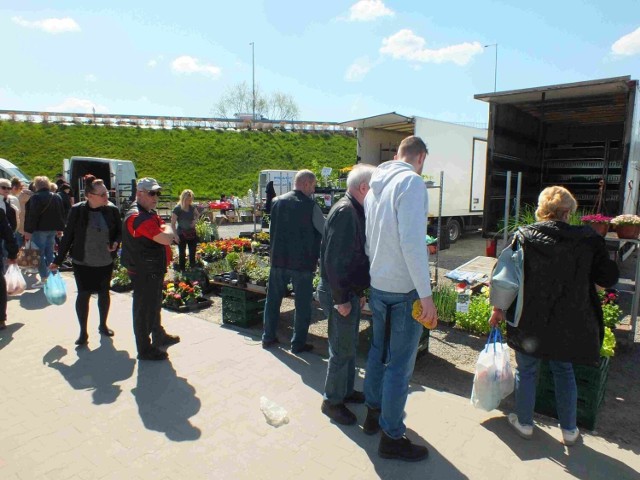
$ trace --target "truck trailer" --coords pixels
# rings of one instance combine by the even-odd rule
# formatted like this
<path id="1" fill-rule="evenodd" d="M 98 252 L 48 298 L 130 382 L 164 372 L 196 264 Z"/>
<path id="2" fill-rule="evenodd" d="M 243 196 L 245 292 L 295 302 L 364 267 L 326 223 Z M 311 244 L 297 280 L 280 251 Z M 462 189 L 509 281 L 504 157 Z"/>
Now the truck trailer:
<path id="1" fill-rule="evenodd" d="M 426 142 L 429 153 L 422 172 L 426 182 L 433 182 L 435 187 L 439 187 L 440 171 L 445 173 L 442 187 L 442 224 L 449 235 L 449 241 L 453 243 L 459 239 L 465 230 L 480 229 L 482 222 L 483 210 L 487 133 L 486 129 L 413 116 L 409 117 L 393 112 L 371 117 L 344 122 L 341 125 L 357 129 L 357 162 L 378 165 L 394 158 L 400 143 L 406 136 L 415 135 L 420 137 Z M 438 214 L 439 198 L 439 188 L 429 188 L 429 215 L 433 222 Z"/>
<path id="2" fill-rule="evenodd" d="M 640 149 L 640 93 L 638 81 L 626 76 L 588 81 L 474 95 L 475 99 L 489 102 L 489 130 L 486 166 L 483 231 L 484 237 L 493 237 L 502 230 L 508 191 L 508 211 L 512 217 L 516 212 L 517 192 L 520 192 L 519 205 L 535 205 L 540 191 L 550 185 L 561 185 L 571 191 L 582 211 L 613 216 L 624 213 L 636 214 L 638 210 L 638 192 Z M 512 172 L 508 186 L 508 172 Z M 518 189 L 518 172 L 521 184 Z"/>

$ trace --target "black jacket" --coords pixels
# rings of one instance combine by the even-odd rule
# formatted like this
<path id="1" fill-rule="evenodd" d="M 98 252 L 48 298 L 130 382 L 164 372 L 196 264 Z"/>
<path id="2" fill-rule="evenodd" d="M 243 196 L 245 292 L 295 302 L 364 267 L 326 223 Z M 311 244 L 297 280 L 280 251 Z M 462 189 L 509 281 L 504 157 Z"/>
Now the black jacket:
<path id="1" fill-rule="evenodd" d="M 4 246 L 7 250 L 8 258 L 12 260 L 17 258 L 19 248 L 16 242 L 15 238 L 14 233 L 7 219 L 7 216 L 4 210 L 0 209 L 0 237 L 4 242 Z M 2 258 L 2 249 L 0 249 L 0 258 Z"/>
<path id="2" fill-rule="evenodd" d="M 130 273 L 143 275 L 150 274 L 165 274 L 167 267 L 167 247 L 143 236 L 134 237 L 127 227 L 127 223 L 132 216 L 133 218 L 133 231 L 146 221 L 160 222 L 160 219 L 154 210 L 149 211 L 145 209 L 136 202 L 134 202 L 126 213 L 123 224 L 122 231 L 122 240 L 121 263 Z"/>
<path id="3" fill-rule="evenodd" d="M 17 228 L 17 219 L 16 210 L 12 207 L 10 202 L 8 200 L 4 199 L 3 199 L 5 206 L 5 211 L 7 219 L 13 231 L 15 232 Z"/>
<path id="4" fill-rule="evenodd" d="M 61 198 L 47 189 L 41 189 L 30 198 L 26 205 L 24 228 L 24 232 L 31 233 L 38 231 L 63 231 L 65 226 L 64 210 Z"/>
<path id="5" fill-rule="evenodd" d="M 58 249 L 58 253 L 53 262 L 54 264 L 61 265 L 70 250 L 72 259 L 84 262 L 86 232 L 90 209 L 86 201 L 76 204 L 71 208 L 65 229 Z M 122 233 L 122 224 L 118 208 L 114 205 L 110 203 L 99 209 L 103 216 L 109 229 L 109 243 L 120 242 Z M 114 259 L 117 254 L 117 250 L 111 253 Z"/>
<path id="6" fill-rule="evenodd" d="M 271 265 L 275 267 L 299 271 L 315 272 L 319 255 L 321 235 L 313 225 L 313 213 L 316 203 L 309 197 L 300 191 L 294 190 L 276 198 L 273 203 L 271 211 L 270 236 L 271 250 Z"/>
<path id="7" fill-rule="evenodd" d="M 539 358 L 590 365 L 597 364 L 600 357 L 599 352 L 604 336 L 602 309 L 594 286 L 610 287 L 616 283 L 619 275 L 616 263 L 609 258 L 604 239 L 589 227 L 572 226 L 563 222 L 547 221 L 521 228 L 524 240 L 524 288 L 522 313 L 518 327 L 507 326 L 508 344 L 516 350 Z"/>
<path id="8" fill-rule="evenodd" d="M 353 296 L 361 296 L 364 290 L 370 286 L 369 265 L 369 260 L 365 252 L 365 218 L 363 206 L 358 203 L 348 192 L 345 197 L 339 200 L 332 208 L 327 218 L 323 235 L 320 256 L 320 263 L 321 277 L 328 282 L 334 303 L 341 304 L 348 302 Z"/>

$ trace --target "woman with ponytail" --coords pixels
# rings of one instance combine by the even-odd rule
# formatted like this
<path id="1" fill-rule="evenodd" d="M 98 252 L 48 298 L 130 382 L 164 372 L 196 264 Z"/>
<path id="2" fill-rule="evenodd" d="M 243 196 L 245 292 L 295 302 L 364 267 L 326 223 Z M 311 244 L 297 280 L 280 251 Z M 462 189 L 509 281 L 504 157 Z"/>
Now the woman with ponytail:
<path id="1" fill-rule="evenodd" d="M 113 336 L 115 332 L 107 327 L 107 320 L 110 304 L 110 295 L 109 290 L 114 261 L 121 238 L 121 229 L 122 223 L 119 211 L 108 199 L 108 192 L 103 180 L 96 178 L 92 175 L 85 175 L 84 180 L 86 201 L 78 203 L 71 208 L 57 255 L 49 267 L 50 271 L 56 271 L 69 252 L 72 259 L 75 278 L 78 292 L 76 302 L 76 310 L 80 327 L 80 334 L 75 343 L 84 346 L 88 341 L 88 332 L 87 328 L 90 296 L 96 292 L 98 296 L 98 306 L 100 322 L 99 331 L 102 335 Z"/>

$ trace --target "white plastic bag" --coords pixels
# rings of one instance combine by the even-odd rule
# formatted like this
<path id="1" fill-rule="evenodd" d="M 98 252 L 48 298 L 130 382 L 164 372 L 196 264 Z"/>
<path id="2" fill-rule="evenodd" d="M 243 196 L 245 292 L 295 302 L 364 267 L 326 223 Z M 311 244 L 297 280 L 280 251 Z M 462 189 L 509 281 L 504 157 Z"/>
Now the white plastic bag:
<path id="1" fill-rule="evenodd" d="M 471 398 L 471 402 L 475 407 L 486 411 L 490 411 L 498 407 L 501 401 L 514 391 L 514 377 L 510 362 L 510 351 L 508 346 L 502 343 L 502 337 L 499 330 L 493 328 L 490 333 L 486 346 L 481 352 L 477 361 Z"/>
<path id="2" fill-rule="evenodd" d="M 267 398 L 263 396 L 260 399 L 260 407 L 263 413 L 268 424 L 272 426 L 277 427 L 289 423 L 289 419 L 287 415 L 287 411 L 282 407 Z"/>
<path id="3" fill-rule="evenodd" d="M 20 295 L 25 291 L 26 287 L 26 282 L 17 264 L 10 264 L 5 274 L 5 278 L 7 290 L 7 295 Z"/>

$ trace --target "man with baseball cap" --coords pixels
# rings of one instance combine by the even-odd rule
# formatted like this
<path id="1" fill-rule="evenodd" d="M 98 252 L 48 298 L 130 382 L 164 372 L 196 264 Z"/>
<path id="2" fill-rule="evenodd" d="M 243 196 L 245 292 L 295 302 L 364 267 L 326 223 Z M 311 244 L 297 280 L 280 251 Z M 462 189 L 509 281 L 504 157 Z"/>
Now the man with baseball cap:
<path id="1" fill-rule="evenodd" d="M 121 264 L 127 268 L 133 285 L 133 324 L 139 360 L 164 360 L 168 358 L 168 353 L 159 347 L 174 345 L 180 341 L 180 337 L 167 334 L 161 324 L 161 316 L 162 294 L 164 277 L 172 256 L 170 246 L 174 242 L 179 242 L 178 236 L 155 212 L 161 187 L 155 179 L 146 177 L 139 180 L 137 184 L 136 200 L 125 214 L 123 230 Z M 150 337 L 154 338 L 152 343 Z"/>

